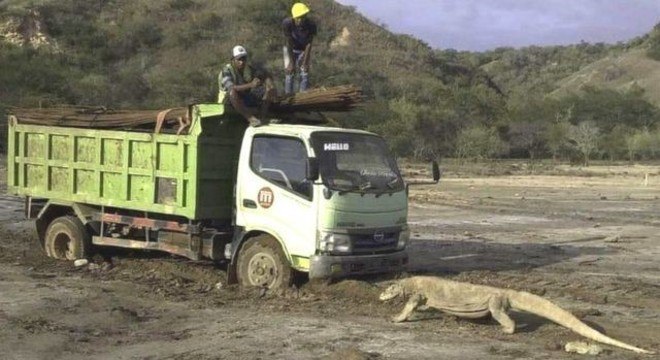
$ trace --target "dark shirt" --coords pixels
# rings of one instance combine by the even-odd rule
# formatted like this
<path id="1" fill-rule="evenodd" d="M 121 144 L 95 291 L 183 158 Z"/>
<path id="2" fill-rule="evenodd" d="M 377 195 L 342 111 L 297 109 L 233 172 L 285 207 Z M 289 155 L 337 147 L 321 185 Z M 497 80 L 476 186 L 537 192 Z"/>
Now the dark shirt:
<path id="1" fill-rule="evenodd" d="M 304 18 L 299 26 L 295 24 L 294 20 L 290 17 L 283 20 L 283 28 L 284 34 L 288 41 L 288 45 L 292 47 L 293 50 L 305 50 L 306 46 L 310 43 L 317 32 L 317 26 L 314 21 L 307 17 Z"/>

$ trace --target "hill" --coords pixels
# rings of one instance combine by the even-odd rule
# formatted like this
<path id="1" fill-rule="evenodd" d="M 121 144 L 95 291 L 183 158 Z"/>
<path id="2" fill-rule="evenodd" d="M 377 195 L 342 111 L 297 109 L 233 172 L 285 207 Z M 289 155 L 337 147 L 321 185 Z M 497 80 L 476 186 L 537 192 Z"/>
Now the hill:
<path id="1" fill-rule="evenodd" d="M 283 79 L 281 20 L 288 15 L 292 1 L 284 0 L 221 1 L 203 0 L 128 1 L 114 0 L 81 3 L 74 0 L 44 0 L 37 3 L 17 0 L 0 4 L 2 12 L 0 66 L 9 70 L 0 74 L 0 105 L 40 106 L 61 103 L 104 105 L 114 107 L 164 108 L 196 101 L 213 101 L 217 92 L 217 74 L 235 44 L 244 44 L 252 55 L 252 61 L 263 65 L 279 79 Z M 408 153 L 413 148 L 437 148 L 436 138 L 446 139 L 446 150 L 460 123 L 492 122 L 503 107 L 503 100 L 483 77 L 475 76 L 474 67 L 448 65 L 425 43 L 406 35 L 395 35 L 347 7 L 330 0 L 311 0 L 312 16 L 319 22 L 320 31 L 315 43 L 312 76 L 313 86 L 330 86 L 351 83 L 361 86 L 370 100 L 358 116 L 336 116 L 338 121 L 346 126 L 372 129 L 402 139 L 394 139 L 398 153 Z M 420 131 L 416 145 L 403 133 Z M 391 106 L 414 111 L 392 115 Z M 430 130 L 427 123 L 435 123 Z"/>
<path id="2" fill-rule="evenodd" d="M 596 88 L 608 89 L 621 92 L 642 91 L 646 100 L 660 107 L 660 22 L 647 34 L 631 41 L 625 52 L 611 54 L 589 65 L 560 81 L 558 89 L 552 92 L 553 96 L 560 97 L 579 92 L 583 89 Z"/>
<path id="3" fill-rule="evenodd" d="M 394 34 L 348 7 L 331 0 L 309 0 L 312 17 L 320 24 L 312 61 L 312 86 L 360 85 L 369 101 L 355 114 L 331 114 L 340 125 L 371 130 L 386 135 L 396 155 L 423 157 L 452 156 L 479 157 L 504 156 L 570 156 L 579 149 L 567 138 L 569 132 L 554 133 L 558 119 L 563 119 L 572 127 L 586 121 L 593 121 L 603 141 L 615 128 L 631 137 L 646 128 L 652 135 L 660 121 L 660 114 L 651 97 L 657 93 L 653 61 L 642 54 L 656 38 L 652 35 L 623 44 L 609 45 L 584 43 L 563 47 L 504 48 L 482 53 L 474 53 L 432 49 L 425 43 L 410 36 Z M 102 0 L 91 2 L 71 0 L 9 0 L 0 3 L 0 110 L 13 106 L 47 106 L 59 104 L 96 105 L 118 108 L 169 108 L 194 102 L 213 101 L 217 93 L 217 73 L 229 59 L 230 49 L 236 44 L 246 45 L 252 62 L 261 65 L 272 73 L 281 91 L 283 82 L 281 21 L 289 12 L 292 0 L 162 0 Z M 633 157 L 641 155 L 620 144 L 617 149 L 597 152 L 598 156 Z M 611 83 L 583 83 L 584 74 L 604 74 Z M 606 92 L 607 88 L 621 89 L 634 80 L 637 85 L 628 93 Z M 614 79 L 607 61 L 614 61 L 619 66 Z M 585 96 L 573 90 L 585 84 L 591 85 Z M 637 70 L 624 66 L 628 59 L 636 58 Z M 626 117 L 611 114 L 632 114 Z"/>
<path id="4" fill-rule="evenodd" d="M 584 67 L 578 71 L 558 82 L 558 89 L 554 90 L 551 94 L 558 97 L 577 92 L 586 87 L 606 88 L 624 92 L 636 87 L 643 89 L 647 100 L 660 107 L 660 62 L 648 57 L 645 49 L 636 48 L 620 54 L 608 56 Z"/>
<path id="5" fill-rule="evenodd" d="M 33 68 L 43 61 L 48 69 L 42 69 L 59 85 L 57 97 L 76 102 L 128 106 L 165 106 L 188 99 L 214 99 L 217 72 L 228 59 L 231 48 L 236 44 L 246 45 L 255 60 L 281 78 L 282 72 L 281 48 L 283 41 L 280 28 L 282 19 L 288 15 L 291 1 L 276 0 L 249 1 L 174 0 L 160 1 L 106 1 L 81 3 L 73 0 L 46 0 L 35 6 L 26 1 L 13 1 L 14 6 L 4 5 L 6 10 L 0 32 L 6 41 L 3 47 L 19 56 L 24 55 L 37 63 L 28 65 Z M 319 0 L 310 2 L 321 28 L 315 48 L 314 69 L 316 85 L 334 85 L 352 82 L 363 85 L 367 93 L 376 98 L 395 95 L 422 84 L 442 89 L 443 85 L 433 66 L 431 49 L 422 42 L 406 36 L 397 36 L 370 22 L 351 9 L 328 0 Z M 37 91 L 56 92 L 51 87 L 39 88 L 38 83 L 23 85 Z M 33 48 L 31 54 L 22 54 L 11 46 Z M 90 86 L 97 89 L 89 93 Z M 56 64 L 48 61 L 57 58 Z"/>
<path id="6" fill-rule="evenodd" d="M 620 45 L 591 44 L 583 43 L 566 46 L 532 46 L 519 49 L 507 48 L 501 48 L 479 54 L 480 67 L 498 84 L 509 94 L 517 92 L 541 94 L 545 94 L 556 89 L 559 81 L 579 71 L 586 66 L 606 57 L 611 54 L 618 54 L 625 51 L 624 46 Z"/>
<path id="7" fill-rule="evenodd" d="M 540 95 L 549 95 L 558 98 L 577 93 L 586 88 L 606 89 L 624 92 L 634 88 L 643 90 L 648 101 L 660 106 L 660 23 L 650 33 L 623 43 L 608 45 L 603 43 L 591 44 L 585 42 L 567 46 L 549 46 L 545 47 L 533 46 L 519 49 L 502 48 L 478 54 L 479 65 L 499 87 L 509 94 L 519 92 L 529 96 L 530 92 Z"/>

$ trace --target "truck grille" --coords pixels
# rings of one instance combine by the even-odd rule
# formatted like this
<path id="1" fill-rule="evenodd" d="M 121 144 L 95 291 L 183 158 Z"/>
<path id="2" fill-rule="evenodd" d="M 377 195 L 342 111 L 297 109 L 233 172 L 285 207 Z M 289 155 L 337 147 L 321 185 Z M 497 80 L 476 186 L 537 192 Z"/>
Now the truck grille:
<path id="1" fill-rule="evenodd" d="M 360 234 L 350 234 L 350 238 L 353 246 L 353 253 L 360 254 L 375 254 L 395 251 L 397 244 L 399 235 L 399 231 L 392 231 L 390 232 L 376 232 Z"/>

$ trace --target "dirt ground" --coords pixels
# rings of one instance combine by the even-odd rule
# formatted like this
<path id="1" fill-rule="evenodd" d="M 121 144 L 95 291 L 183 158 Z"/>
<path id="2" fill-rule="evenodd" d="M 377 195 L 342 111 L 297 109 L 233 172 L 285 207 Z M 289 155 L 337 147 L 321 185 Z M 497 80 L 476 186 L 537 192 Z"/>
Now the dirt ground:
<path id="1" fill-rule="evenodd" d="M 0 359 L 308 359 L 572 359 L 583 356 L 563 352 L 563 344 L 583 338 L 555 324 L 529 314 L 513 313 L 519 331 L 507 336 L 492 319 L 469 321 L 435 313 L 425 314 L 416 321 L 393 325 L 388 319 L 402 307 L 401 302 L 381 303 L 376 298 L 389 279 L 383 276 L 340 281 L 330 284 L 308 283 L 277 294 L 228 286 L 223 268 L 208 262 L 197 263 L 160 253 L 115 252 L 94 258 L 93 265 L 77 268 L 71 263 L 48 260 L 38 247 L 32 222 L 22 219 L 22 200 L 3 195 L 0 199 Z M 438 185 L 414 187 L 411 192 L 410 221 L 414 237 L 409 247 L 409 274 L 432 274 L 453 279 L 529 291 L 551 300 L 610 336 L 643 348 L 660 351 L 660 166 L 618 166 L 581 169 L 566 167 L 530 175 L 524 168 L 513 166 L 501 175 L 451 174 Z M 600 359 L 655 358 L 604 345 Z"/>

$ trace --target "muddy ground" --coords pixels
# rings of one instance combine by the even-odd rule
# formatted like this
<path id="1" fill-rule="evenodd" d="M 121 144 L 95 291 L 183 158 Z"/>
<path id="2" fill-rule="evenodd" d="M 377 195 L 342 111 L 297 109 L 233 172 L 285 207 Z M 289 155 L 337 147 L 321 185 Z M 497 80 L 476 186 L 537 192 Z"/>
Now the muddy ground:
<path id="1" fill-rule="evenodd" d="M 39 249 L 31 221 L 23 220 L 21 200 L 2 195 L 0 199 L 0 358 L 7 359 L 424 359 L 572 359 L 585 356 L 565 353 L 561 346 L 582 337 L 548 321 L 528 314 L 513 313 L 519 331 L 507 336 L 492 319 L 469 321 L 435 313 L 421 314 L 418 321 L 394 324 L 387 320 L 403 306 L 400 302 L 380 303 L 376 297 L 389 278 L 377 277 L 347 280 L 330 284 L 308 284 L 278 294 L 227 286 L 223 267 L 205 262 L 198 263 L 159 253 L 114 252 L 94 259 L 94 265 L 76 268 L 71 263 L 49 260 Z M 410 219 L 414 237 L 410 245 L 410 274 L 433 274 L 458 280 L 529 291 L 544 296 L 581 317 L 587 323 L 613 337 L 649 349 L 660 350 L 660 168 L 656 166 L 556 167 L 551 171 L 534 171 L 512 164 L 468 175 L 457 171 L 437 185 L 416 187 L 411 190 Z M 605 345 L 600 359 L 654 358 Z M 411 175 L 417 168 L 405 169 Z"/>

